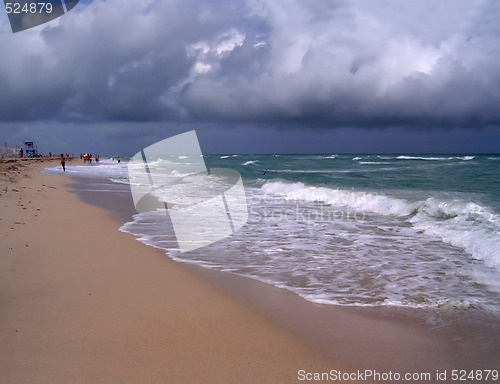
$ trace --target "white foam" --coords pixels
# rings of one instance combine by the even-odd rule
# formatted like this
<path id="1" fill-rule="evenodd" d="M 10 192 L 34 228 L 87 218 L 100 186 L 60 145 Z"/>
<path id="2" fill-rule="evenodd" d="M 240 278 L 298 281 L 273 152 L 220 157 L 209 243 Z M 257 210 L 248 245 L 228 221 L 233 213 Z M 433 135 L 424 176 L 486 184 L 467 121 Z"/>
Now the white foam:
<path id="1" fill-rule="evenodd" d="M 256 164 L 260 161 L 256 160 L 249 160 L 251 161 L 246 161 L 246 162 L 241 165 L 244 166 Z"/>
<path id="2" fill-rule="evenodd" d="M 66 172 L 63 172 L 62 167 L 58 166 L 45 169 L 45 172 L 60 174 L 72 175 L 80 177 L 92 177 L 103 178 L 114 181 L 117 180 L 126 180 L 128 175 L 127 170 L 127 162 L 119 163 L 110 159 L 101 159 L 98 163 L 94 162 L 91 164 L 85 164 L 78 159 L 74 159 L 66 164 Z"/>
<path id="3" fill-rule="evenodd" d="M 468 161 L 472 160 L 476 157 L 472 156 L 454 157 L 435 157 L 415 156 L 410 156 L 402 155 L 397 157 L 397 159 L 404 160 L 415 160 L 436 161 L 455 160 L 459 160 Z"/>
<path id="4" fill-rule="evenodd" d="M 282 197 L 286 200 L 294 200 L 310 202 L 319 202 L 338 207 L 346 207 L 361 212 L 373 213 L 386 216 L 391 215 L 404 217 L 416 214 L 408 220 L 415 228 L 430 236 L 437 236 L 444 242 L 463 249 L 475 259 L 483 261 L 487 265 L 500 271 L 500 216 L 487 208 L 468 200 L 444 196 L 440 197 L 431 197 L 426 200 L 412 202 L 402 199 L 374 193 L 353 191 L 321 187 L 307 186 L 300 182 L 294 183 L 288 183 L 279 181 L 265 183 L 261 188 L 264 193 Z"/>
<path id="5" fill-rule="evenodd" d="M 303 182 L 291 183 L 287 183 L 279 181 L 265 183 L 261 188 L 265 193 L 280 196 L 287 200 L 297 200 L 313 202 L 322 202 L 334 206 L 343 207 L 347 207 L 364 212 L 376 213 L 382 215 L 408 216 L 417 208 L 418 204 L 414 203 L 410 203 L 404 200 L 374 193 L 362 192 L 345 190 L 322 187 L 306 186 Z"/>
<path id="6" fill-rule="evenodd" d="M 388 307 L 396 307 L 422 309 L 436 308 L 453 309 L 465 309 L 473 307 L 475 306 L 469 301 L 452 300 L 441 299 L 433 301 L 420 303 L 409 301 L 385 299 L 381 301 L 367 302 L 349 302 L 347 303 L 341 300 L 334 300 L 322 297 L 327 295 L 302 294 L 298 290 L 297 294 L 307 300 L 318 304 L 322 304 L 343 306 L 366 307 L 377 307 L 381 306 Z"/>
<path id="7" fill-rule="evenodd" d="M 410 220 L 417 229 L 421 230 L 426 234 L 439 237 L 446 243 L 462 248 L 476 260 L 481 260 L 487 265 L 500 271 L 500 216 L 492 212 L 487 208 L 473 202 L 457 198 L 435 197 L 429 197 L 420 207 L 416 215 Z"/>
<path id="8" fill-rule="evenodd" d="M 410 156 L 405 156 L 401 155 L 403 156 L 398 156 L 397 159 L 404 160 L 418 160 L 435 161 L 439 161 L 448 160 L 448 158 L 440 157 L 428 157 Z"/>
<path id="9" fill-rule="evenodd" d="M 377 158 L 384 160 L 390 160 L 394 159 L 394 157 L 386 156 L 377 155 Z"/>

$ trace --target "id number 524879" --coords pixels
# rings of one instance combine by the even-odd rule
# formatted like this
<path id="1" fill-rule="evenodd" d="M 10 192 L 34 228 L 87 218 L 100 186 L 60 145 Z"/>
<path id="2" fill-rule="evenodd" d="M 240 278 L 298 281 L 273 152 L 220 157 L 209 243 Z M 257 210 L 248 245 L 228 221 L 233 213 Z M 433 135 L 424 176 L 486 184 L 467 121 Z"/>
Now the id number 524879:
<path id="1" fill-rule="evenodd" d="M 8 3 L 10 2 L 6 3 L 5 2 L 5 6 L 7 14 L 29 14 L 42 13 L 49 14 L 53 12 L 53 7 L 51 3 L 37 2 L 31 2 L 22 4 L 16 2 Z"/>
<path id="2" fill-rule="evenodd" d="M 451 380 L 455 382 L 456 381 L 465 381 L 469 382 L 476 381 L 490 381 L 488 380 L 497 381 L 499 378 L 499 370 L 479 369 L 481 370 L 451 370 Z"/>

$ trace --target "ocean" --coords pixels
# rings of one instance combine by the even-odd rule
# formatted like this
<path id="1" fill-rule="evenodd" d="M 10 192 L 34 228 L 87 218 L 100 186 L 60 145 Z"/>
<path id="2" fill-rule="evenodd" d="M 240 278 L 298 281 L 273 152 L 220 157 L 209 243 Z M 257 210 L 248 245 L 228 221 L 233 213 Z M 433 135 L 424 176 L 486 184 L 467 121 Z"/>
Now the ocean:
<path id="1" fill-rule="evenodd" d="M 119 229 L 135 236 L 145 244 L 161 249 L 174 260 L 250 277 L 294 292 L 307 300 L 318 303 L 354 306 L 391 306 L 415 308 L 456 308 L 500 313 L 500 155 L 440 155 L 372 154 L 349 155 L 331 154 L 305 155 L 248 155 L 227 154 L 203 156 L 208 168 L 231 168 L 241 173 L 247 199 L 249 216 L 247 224 L 231 236 L 203 248 L 182 253 L 178 249 L 169 216 L 137 213 Z M 96 193 L 129 194 L 127 163 L 103 159 L 99 164 L 85 165 L 77 159 L 68 165 L 66 173 L 81 180 L 89 179 L 88 190 Z M 188 155 L 175 158 L 161 159 L 148 165 L 157 169 L 180 162 L 189 162 Z M 46 171 L 53 173 L 63 173 L 59 166 Z"/>

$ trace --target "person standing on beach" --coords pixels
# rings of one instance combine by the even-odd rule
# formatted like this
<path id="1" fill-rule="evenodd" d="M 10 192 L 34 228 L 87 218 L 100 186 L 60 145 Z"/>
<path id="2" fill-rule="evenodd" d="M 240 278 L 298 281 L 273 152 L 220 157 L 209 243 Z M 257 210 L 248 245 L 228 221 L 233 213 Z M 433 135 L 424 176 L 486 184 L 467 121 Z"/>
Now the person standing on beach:
<path id="1" fill-rule="evenodd" d="M 61 163 L 64 173 L 65 171 L 65 160 L 66 160 L 64 155 L 63 154 L 62 152 L 61 155 Z"/>

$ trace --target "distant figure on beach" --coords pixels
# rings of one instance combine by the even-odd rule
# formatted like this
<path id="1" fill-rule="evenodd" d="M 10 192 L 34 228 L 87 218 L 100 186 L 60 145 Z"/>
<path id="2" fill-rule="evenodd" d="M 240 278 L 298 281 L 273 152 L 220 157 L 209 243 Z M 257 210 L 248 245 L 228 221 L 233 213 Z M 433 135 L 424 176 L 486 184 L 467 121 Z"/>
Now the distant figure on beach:
<path id="1" fill-rule="evenodd" d="M 271 168 L 266 168 L 263 174 L 264 175 L 266 175 L 267 171 Z"/>
<path id="2" fill-rule="evenodd" d="M 118 162 L 119 164 L 121 162 L 121 158 L 119 156 L 117 160 Z"/>
<path id="3" fill-rule="evenodd" d="M 19 157 L 22 158 L 23 158 L 23 149 L 21 148 L 19 152 Z"/>
<path id="4" fill-rule="evenodd" d="M 63 154 L 62 152 L 61 155 L 61 163 L 64 173 L 65 171 L 65 163 L 66 159 L 64 155 Z"/>
<path id="5" fill-rule="evenodd" d="M 95 161 L 96 163 L 99 162 L 100 158 L 99 160 L 99 156 L 97 153 L 95 156 Z"/>

